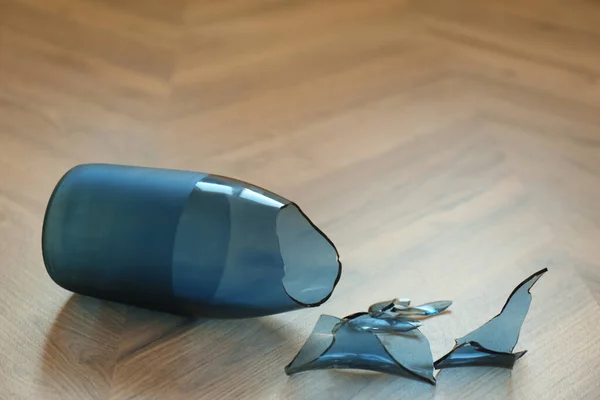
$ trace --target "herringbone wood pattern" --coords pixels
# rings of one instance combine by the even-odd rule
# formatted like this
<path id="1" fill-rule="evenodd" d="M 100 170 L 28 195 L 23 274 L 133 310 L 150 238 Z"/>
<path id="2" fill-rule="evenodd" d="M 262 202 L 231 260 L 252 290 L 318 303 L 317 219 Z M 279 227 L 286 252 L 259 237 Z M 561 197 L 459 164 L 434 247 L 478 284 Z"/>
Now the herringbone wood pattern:
<path id="1" fill-rule="evenodd" d="M 600 305 L 600 2 L 593 0 L 375 0 L 371 1 L 249 0 L 0 0 L 0 399 L 159 399 L 276 398 L 597 399 L 600 392 Z M 296 201 L 337 244 L 345 267 L 342 279 L 331 300 L 318 309 L 245 321 L 193 321 L 76 296 L 57 287 L 47 276 L 40 256 L 40 232 L 45 204 L 56 181 L 70 166 L 86 162 L 107 162 L 199 170 L 228 175 L 262 185 Z M 531 351 L 512 370 L 470 369 L 442 371 L 437 387 L 385 375 L 328 371 L 285 377 L 283 370 L 303 342 L 321 312 L 343 316 L 379 300 L 402 295 L 420 301 L 454 298 L 453 312 L 430 321 L 425 328 L 437 358 L 459 337 L 497 313 L 515 284 L 544 265 L 551 270 L 534 288 L 534 301 L 518 345 Z"/>

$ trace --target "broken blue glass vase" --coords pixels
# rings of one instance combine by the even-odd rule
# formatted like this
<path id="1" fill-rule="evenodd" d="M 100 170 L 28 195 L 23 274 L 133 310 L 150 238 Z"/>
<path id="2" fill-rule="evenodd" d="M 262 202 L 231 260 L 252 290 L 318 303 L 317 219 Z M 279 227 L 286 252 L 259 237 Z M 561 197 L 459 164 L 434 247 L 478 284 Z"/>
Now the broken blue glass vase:
<path id="1" fill-rule="evenodd" d="M 79 165 L 66 173 L 56 186 L 47 206 L 42 236 L 43 258 L 50 277 L 61 287 L 80 294 L 156 310 L 191 316 L 226 318 L 243 318 L 275 314 L 302 308 L 319 306 L 330 297 L 341 275 L 341 265 L 336 248 L 323 232 L 315 226 L 296 204 L 272 192 L 232 178 L 196 172 L 104 164 Z"/>

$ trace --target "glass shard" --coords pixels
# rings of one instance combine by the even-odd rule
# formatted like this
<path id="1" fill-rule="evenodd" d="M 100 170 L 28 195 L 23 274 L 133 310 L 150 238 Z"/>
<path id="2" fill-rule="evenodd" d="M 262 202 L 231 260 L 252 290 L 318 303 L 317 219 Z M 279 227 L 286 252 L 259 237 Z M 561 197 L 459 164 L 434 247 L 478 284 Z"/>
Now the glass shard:
<path id="1" fill-rule="evenodd" d="M 394 306 L 398 300 L 399 299 L 392 299 L 394 300 L 389 300 L 372 304 L 368 309 L 368 312 L 372 313 L 373 312 L 381 312 L 391 310 Z M 410 305 L 410 301 L 409 299 L 406 305 Z"/>
<path id="2" fill-rule="evenodd" d="M 448 301 L 438 301 L 424 304 L 417 306 L 411 306 L 399 304 L 395 304 L 390 311 L 392 313 L 399 316 L 411 316 L 416 317 L 420 316 L 423 317 L 436 315 L 444 311 L 449 308 L 453 301 Z"/>
<path id="3" fill-rule="evenodd" d="M 321 315 L 314 328 L 311 334 L 299 352 L 291 363 L 287 366 L 285 368 L 286 373 L 291 374 L 296 372 L 300 372 L 301 367 L 309 364 L 317 359 L 330 348 L 334 340 L 334 333 L 333 333 L 337 326 L 342 320 L 336 317 L 328 315 Z"/>
<path id="4" fill-rule="evenodd" d="M 436 315 L 446 310 L 453 302 L 447 300 L 428 303 L 417 306 L 410 306 L 410 299 L 394 299 L 392 300 L 375 303 L 369 307 L 369 312 L 386 312 L 392 315 L 410 317 L 424 317 Z"/>
<path id="5" fill-rule="evenodd" d="M 398 318 L 386 313 L 381 312 L 379 313 L 362 313 L 351 318 L 346 317 L 345 319 L 355 328 L 376 333 L 382 333 L 405 332 L 415 329 L 423 324 L 419 321 L 411 320 L 403 318 Z"/>
<path id="6" fill-rule="evenodd" d="M 310 370 L 338 368 L 339 369 L 359 369 L 383 372 L 426 381 L 435 385 L 433 360 L 428 340 L 417 328 L 423 323 L 388 312 L 396 305 L 401 305 L 397 299 L 373 304 L 367 312 L 360 312 L 347 316 L 342 319 L 326 315 L 321 316 L 310 336 L 296 357 L 285 369 L 288 375 Z M 446 308 L 450 305 L 436 302 L 428 310 Z M 402 307 L 410 305 L 410 300 L 402 300 Z M 418 315 L 423 315 L 424 310 L 420 310 Z"/>
<path id="7" fill-rule="evenodd" d="M 435 383 L 433 361 L 433 357 L 430 348 L 429 342 L 420 330 L 415 329 L 401 335 L 379 334 L 376 335 L 388 353 L 402 366 L 418 378 L 425 380 L 431 383 Z"/>
<path id="8" fill-rule="evenodd" d="M 468 342 L 457 346 L 449 353 L 435 363 L 435 368 L 438 369 L 458 367 L 473 367 L 477 366 L 488 367 L 499 367 L 511 369 L 516 361 L 524 355 L 526 351 L 515 353 L 497 352 L 481 347 L 477 342 Z"/>
<path id="9" fill-rule="evenodd" d="M 516 287 L 510 295 L 501 312 L 496 316 L 476 330 L 456 340 L 456 345 L 450 352 L 435 362 L 435 369 L 468 366 L 491 366 L 511 368 L 516 360 L 523 356 L 526 352 L 512 353 L 517 343 L 522 325 L 530 307 L 531 299 L 530 289 L 548 269 L 544 268 L 532 275 Z"/>

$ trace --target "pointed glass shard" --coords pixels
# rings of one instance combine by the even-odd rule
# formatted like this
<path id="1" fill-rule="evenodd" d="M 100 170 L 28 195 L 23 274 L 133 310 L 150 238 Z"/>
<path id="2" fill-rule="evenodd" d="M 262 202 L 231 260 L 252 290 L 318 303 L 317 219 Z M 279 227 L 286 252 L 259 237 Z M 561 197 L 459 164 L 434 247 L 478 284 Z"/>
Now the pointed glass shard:
<path id="1" fill-rule="evenodd" d="M 299 352 L 290 364 L 284 368 L 288 375 L 305 370 L 305 366 L 316 360 L 326 352 L 332 346 L 334 339 L 334 332 L 338 324 L 343 321 L 336 317 L 328 315 L 321 315 L 314 328 L 311 334 Z"/>
<path id="2" fill-rule="evenodd" d="M 511 368 L 516 360 L 523 356 L 526 352 L 512 353 L 517 343 L 522 325 L 527 314 L 531 303 L 530 289 L 548 269 L 544 268 L 532 275 L 516 287 L 509 297 L 501 312 L 496 316 L 476 330 L 456 340 L 456 345 L 450 352 L 435 362 L 436 369 L 467 366 L 493 366 Z"/>
<path id="3" fill-rule="evenodd" d="M 526 351 L 514 353 L 506 352 L 496 352 L 485 348 L 474 342 L 468 342 L 456 346 L 452 351 L 435 363 L 435 368 L 438 369 L 460 367 L 498 367 L 511 369 L 516 361 L 524 355 Z"/>
<path id="4" fill-rule="evenodd" d="M 415 329 L 401 335 L 377 334 L 377 336 L 388 353 L 402 366 L 417 378 L 421 379 L 433 384 L 435 383 L 433 360 L 429 342 L 420 330 Z"/>

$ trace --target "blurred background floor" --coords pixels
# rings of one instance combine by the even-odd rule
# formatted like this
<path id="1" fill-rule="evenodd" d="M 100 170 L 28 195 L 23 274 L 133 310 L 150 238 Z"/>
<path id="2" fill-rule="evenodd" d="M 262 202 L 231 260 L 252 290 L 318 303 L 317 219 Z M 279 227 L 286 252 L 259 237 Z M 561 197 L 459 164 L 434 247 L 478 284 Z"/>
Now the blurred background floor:
<path id="1" fill-rule="evenodd" d="M 447 0 L 302 1 L 298 0 L 0 0 L 0 399 L 397 398 L 496 398 L 593 399 L 600 393 L 600 307 L 600 2 L 589 0 Z M 40 233 L 45 205 L 55 183 L 70 166 L 90 161 L 198 170 L 231 176 L 263 186 L 296 201 L 338 246 L 345 269 L 332 300 L 317 309 L 245 321 L 193 321 L 76 296 L 56 286 L 47 276 L 40 255 Z M 416 302 L 454 298 L 454 311 L 425 325 L 435 358 L 445 353 L 453 341 L 496 314 L 515 285 L 542 266 L 551 269 L 533 289 L 533 304 L 521 334 L 520 347 L 531 350 L 511 371 L 484 369 L 443 371 L 436 387 L 385 375 L 321 371 L 287 378 L 282 370 L 302 344 L 320 313 L 344 316 L 385 298 L 412 297 Z"/>

